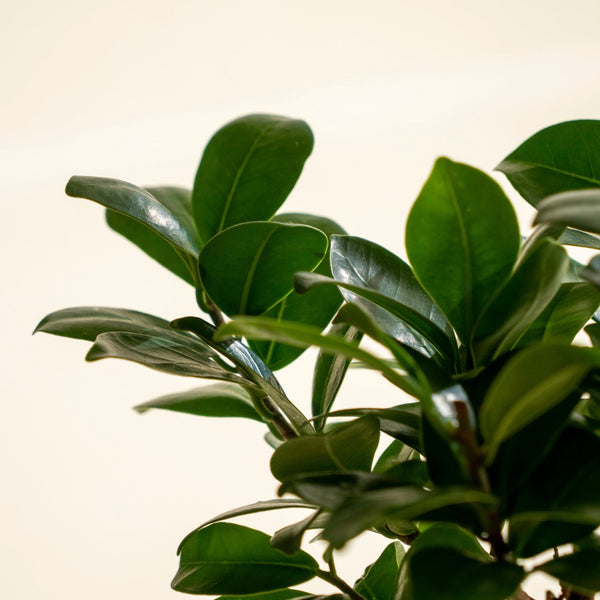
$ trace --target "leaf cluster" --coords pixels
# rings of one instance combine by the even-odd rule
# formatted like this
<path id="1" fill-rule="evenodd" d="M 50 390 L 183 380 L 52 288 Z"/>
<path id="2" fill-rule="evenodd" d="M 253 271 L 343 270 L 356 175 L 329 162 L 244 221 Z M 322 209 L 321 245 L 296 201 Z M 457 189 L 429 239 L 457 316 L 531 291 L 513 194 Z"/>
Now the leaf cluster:
<path id="1" fill-rule="evenodd" d="M 317 598 L 293 587 L 317 576 L 338 588 L 336 596 L 357 600 L 500 599 L 525 597 L 519 587 L 532 570 L 524 559 L 536 558 L 535 569 L 560 579 L 565 597 L 590 597 L 600 587 L 600 455 L 600 255 L 584 267 L 569 256 L 567 245 L 600 250 L 600 121 L 573 121 L 555 125 L 534 134 L 496 167 L 537 212 L 530 236 L 522 238 L 512 205 L 499 184 L 482 170 L 439 157 L 413 206 L 406 225 L 406 261 L 373 242 L 347 234 L 335 221 L 317 215 L 278 212 L 297 181 L 314 143 L 310 128 L 302 121 L 271 115 L 248 115 L 223 126 L 207 143 L 191 190 L 172 187 L 142 188 L 119 180 L 77 176 L 68 181 L 67 194 L 103 204 L 109 226 L 194 288 L 200 313 L 169 321 L 131 310 L 82 306 L 50 313 L 36 330 L 93 342 L 86 359 L 122 358 L 168 373 L 217 382 L 147 401 L 136 410 L 164 409 L 208 417 L 237 417 L 261 422 L 274 451 L 269 468 L 280 484 L 277 498 L 234 509 L 210 519 L 186 537 L 179 548 L 180 567 L 171 585 L 181 592 L 270 600 Z M 389 399 L 378 408 L 333 407 L 352 365 L 377 372 L 391 383 Z M 354 584 L 342 580 L 335 570 L 334 553 L 367 530 L 393 540 Z M 308 346 L 317 348 L 310 413 L 296 407 L 274 373 L 297 359 Z M 227 520 L 255 512 L 303 507 L 308 516 L 269 535 Z M 320 562 L 300 547 L 309 529 L 328 547 Z M 535 557 L 554 548 L 552 560 Z"/>

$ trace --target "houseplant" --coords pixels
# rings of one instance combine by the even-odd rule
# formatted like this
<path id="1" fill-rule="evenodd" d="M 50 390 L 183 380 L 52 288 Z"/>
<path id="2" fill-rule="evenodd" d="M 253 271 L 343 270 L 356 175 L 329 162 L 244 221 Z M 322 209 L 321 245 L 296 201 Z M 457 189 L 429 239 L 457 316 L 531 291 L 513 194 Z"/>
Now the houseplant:
<path id="1" fill-rule="evenodd" d="M 207 416 L 238 417 L 261 421 L 274 451 L 269 469 L 281 484 L 278 498 L 231 510 L 212 518 L 185 537 L 179 549 L 180 567 L 171 585 L 180 592 L 278 600 L 312 596 L 293 587 L 317 576 L 353 600 L 427 600 L 528 598 L 520 586 L 531 570 L 542 571 L 561 580 L 564 598 L 588 598 L 600 589 L 600 537 L 593 533 L 600 524 L 600 322 L 594 322 L 600 301 L 600 265 L 593 258 L 586 268 L 569 257 L 565 245 L 600 249 L 600 121 L 575 121 L 552 126 L 532 136 L 497 166 L 519 193 L 538 210 L 533 232 L 522 241 L 512 205 L 494 179 L 472 167 L 440 157 L 413 206 L 406 225 L 407 263 L 375 243 L 346 234 L 336 222 L 316 215 L 278 212 L 312 151 L 313 135 L 305 122 L 271 115 L 249 115 L 223 126 L 207 144 L 191 191 L 169 187 L 144 189 L 118 180 L 80 176 L 70 179 L 66 193 L 105 205 L 108 225 L 193 287 L 202 316 L 186 316 L 171 322 L 124 308 L 85 307 L 60 310 L 45 317 L 35 330 L 94 342 L 86 360 L 118 357 L 169 373 L 218 381 L 186 392 L 160 397 L 137 407 L 140 412 L 157 408 Z M 382 408 L 333 408 L 337 394 L 351 365 L 377 371 L 392 384 Z M 335 552 L 367 529 L 391 539 L 387 548 L 355 583 L 341 580 L 335 569 Z M 320 348 L 314 371 L 311 416 L 302 414 L 274 375 L 311 346 Z M 270 535 L 228 521 L 235 516 L 290 507 L 305 507 L 309 516 Z M 308 530 L 328 544 L 320 563 L 300 546 Z M 590 338 L 591 348 L 572 343 L 583 328 Z M 377 352 L 360 345 L 364 337 L 378 343 Z M 401 404 L 396 388 L 414 398 Z M 554 548 L 554 557 L 538 556 Z"/>

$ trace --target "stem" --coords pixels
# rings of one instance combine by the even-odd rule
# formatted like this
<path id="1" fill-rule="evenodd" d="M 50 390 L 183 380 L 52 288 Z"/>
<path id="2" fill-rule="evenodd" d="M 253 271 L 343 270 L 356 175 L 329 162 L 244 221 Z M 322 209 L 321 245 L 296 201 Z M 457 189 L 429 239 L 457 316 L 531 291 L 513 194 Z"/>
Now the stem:
<path id="1" fill-rule="evenodd" d="M 330 572 L 317 569 L 316 575 L 323 580 L 331 584 L 347 595 L 353 600 L 366 600 L 364 597 L 351 587 L 351 586 L 336 575 Z"/>

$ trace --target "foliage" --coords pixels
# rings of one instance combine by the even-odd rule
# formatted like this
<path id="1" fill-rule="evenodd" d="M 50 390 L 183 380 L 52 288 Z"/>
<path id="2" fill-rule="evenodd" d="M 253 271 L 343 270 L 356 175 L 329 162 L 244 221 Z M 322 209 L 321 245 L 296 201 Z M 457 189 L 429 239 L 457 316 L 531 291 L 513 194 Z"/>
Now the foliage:
<path id="1" fill-rule="evenodd" d="M 95 177 L 72 177 L 66 193 L 105 205 L 108 225 L 194 288 L 199 308 L 212 322 L 195 315 L 171 321 L 129 310 L 97 307 L 64 309 L 44 317 L 36 330 L 93 342 L 86 360 L 118 357 L 169 373 L 218 382 L 158 398 L 136 408 L 141 412 L 157 408 L 210 417 L 238 417 L 262 422 L 274 451 L 270 466 L 284 498 L 261 501 L 214 517 L 185 538 L 179 549 L 181 565 L 171 585 L 180 592 L 273 600 L 315 597 L 291 587 L 319 576 L 352 600 L 444 600 L 525 598 L 519 586 L 533 569 L 559 578 L 566 597 L 588 597 L 600 589 L 600 470 L 600 258 L 583 267 L 568 256 L 565 244 L 600 249 L 600 121 L 574 121 L 552 126 L 532 136 L 497 166 L 524 199 L 537 209 L 534 231 L 522 241 L 513 207 L 496 180 L 473 167 L 440 157 L 411 209 L 406 228 L 407 262 L 371 241 L 348 235 L 336 222 L 316 215 L 277 212 L 297 181 L 314 142 L 305 122 L 272 115 L 249 115 L 225 125 L 207 144 L 191 191 L 176 187 L 142 188 L 121 181 Z M 389 399 L 380 408 L 332 408 L 352 364 L 381 373 L 391 384 Z M 353 585 L 340 579 L 333 564 L 336 551 L 367 530 L 394 540 Z M 274 375 L 312 345 L 320 350 L 315 364 L 311 415 L 297 408 Z M 270 535 L 226 521 L 250 513 L 291 507 L 307 509 L 309 516 Z M 328 544 L 321 563 L 299 547 L 309 528 Z M 554 559 L 538 558 L 534 569 L 521 561 L 555 548 Z M 362 346 L 366 337 L 378 343 L 379 353 Z M 587 331 L 591 344 L 578 334 Z"/>

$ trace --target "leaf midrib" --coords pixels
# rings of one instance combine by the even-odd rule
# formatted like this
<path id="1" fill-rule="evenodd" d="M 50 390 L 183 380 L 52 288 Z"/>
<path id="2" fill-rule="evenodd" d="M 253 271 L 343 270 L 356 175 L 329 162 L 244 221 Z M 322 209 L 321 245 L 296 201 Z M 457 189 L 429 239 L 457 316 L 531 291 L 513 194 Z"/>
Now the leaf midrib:
<path id="1" fill-rule="evenodd" d="M 508 158 L 499 165 L 500 167 L 504 163 L 522 164 L 523 165 L 544 169 L 584 181 L 594 183 L 596 187 L 600 186 L 600 181 L 580 174 L 563 170 L 556 167 L 536 162 L 519 159 L 512 159 Z"/>

